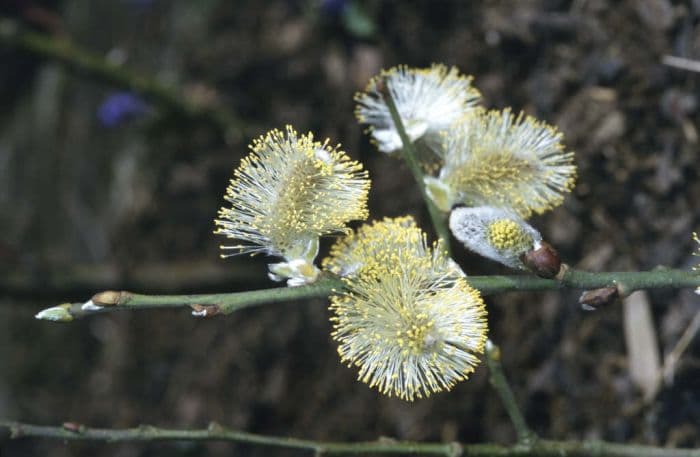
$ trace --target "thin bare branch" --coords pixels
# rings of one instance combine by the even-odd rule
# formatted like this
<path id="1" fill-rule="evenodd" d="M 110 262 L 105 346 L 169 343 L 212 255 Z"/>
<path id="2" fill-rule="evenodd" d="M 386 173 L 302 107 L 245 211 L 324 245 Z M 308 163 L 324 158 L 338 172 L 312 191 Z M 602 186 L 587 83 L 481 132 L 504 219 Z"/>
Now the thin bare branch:
<path id="1" fill-rule="evenodd" d="M 30 438 L 39 438 L 63 441 L 94 441 L 108 443 L 131 441 L 151 442 L 156 441 L 223 441 L 281 448 L 307 450 L 317 455 L 372 454 L 435 455 L 450 457 L 464 456 L 475 457 L 562 457 L 700 457 L 700 450 L 672 449 L 632 444 L 621 444 L 597 441 L 554 441 L 540 440 L 526 448 L 519 444 L 510 447 L 496 444 L 422 443 L 382 439 L 375 441 L 350 443 L 344 442 L 327 442 L 254 434 L 226 428 L 214 423 L 206 429 L 192 430 L 165 429 L 147 425 L 129 429 L 97 429 L 74 423 L 64 423 L 62 427 L 43 426 L 10 421 L 0 421 L 0 440 L 4 429 L 11 439 Z"/>

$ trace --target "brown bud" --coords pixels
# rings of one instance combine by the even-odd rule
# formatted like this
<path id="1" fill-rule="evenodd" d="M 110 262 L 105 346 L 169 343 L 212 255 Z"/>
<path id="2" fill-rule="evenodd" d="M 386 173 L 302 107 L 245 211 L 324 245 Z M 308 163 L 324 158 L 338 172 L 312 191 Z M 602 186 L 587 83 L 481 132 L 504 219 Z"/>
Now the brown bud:
<path id="1" fill-rule="evenodd" d="M 524 253 L 520 258 L 524 265 L 538 276 L 549 279 L 553 278 L 559 273 L 561 266 L 561 261 L 557 252 L 549 243 L 542 241 L 539 248 Z"/>
<path id="2" fill-rule="evenodd" d="M 210 317 L 218 314 L 222 311 L 218 305 L 208 305 L 194 304 L 190 305 L 193 310 L 192 315 L 200 317 Z"/>
<path id="3" fill-rule="evenodd" d="M 110 291 L 97 292 L 91 299 L 94 304 L 98 306 L 115 306 L 122 305 L 129 301 L 131 297 L 131 293 L 124 291 Z"/>
<path id="4" fill-rule="evenodd" d="M 618 288 L 614 286 L 584 291 L 580 297 L 579 302 L 582 308 L 587 311 L 592 311 L 608 305 L 612 303 L 619 298 L 619 293 Z"/>

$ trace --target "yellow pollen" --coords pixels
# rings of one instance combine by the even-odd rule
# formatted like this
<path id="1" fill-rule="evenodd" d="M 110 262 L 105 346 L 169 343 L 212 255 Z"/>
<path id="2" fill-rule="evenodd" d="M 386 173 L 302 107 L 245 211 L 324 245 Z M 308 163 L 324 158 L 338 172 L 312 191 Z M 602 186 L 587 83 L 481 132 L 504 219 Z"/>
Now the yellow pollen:
<path id="1" fill-rule="evenodd" d="M 524 251 L 531 247 L 533 243 L 532 236 L 525 232 L 517 222 L 509 219 L 501 219 L 493 222 L 488 226 L 487 233 L 488 240 L 491 245 L 500 250 L 519 251 Z"/>

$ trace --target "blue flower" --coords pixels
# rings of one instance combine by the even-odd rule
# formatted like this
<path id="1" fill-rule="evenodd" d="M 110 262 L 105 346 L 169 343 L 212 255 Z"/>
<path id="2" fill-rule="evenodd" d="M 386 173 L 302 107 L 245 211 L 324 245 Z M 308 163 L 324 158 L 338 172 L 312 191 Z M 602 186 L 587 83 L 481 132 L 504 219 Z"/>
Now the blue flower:
<path id="1" fill-rule="evenodd" d="M 347 6 L 347 0 L 321 0 L 321 9 L 323 13 L 332 16 L 340 16 L 345 10 Z"/>
<path id="2" fill-rule="evenodd" d="M 139 97 L 131 92 L 115 92 L 106 97 L 98 109 L 97 116 L 101 124 L 107 127 L 116 127 L 128 120 L 136 118 L 141 116 L 148 112 L 149 108 L 148 104 Z"/>

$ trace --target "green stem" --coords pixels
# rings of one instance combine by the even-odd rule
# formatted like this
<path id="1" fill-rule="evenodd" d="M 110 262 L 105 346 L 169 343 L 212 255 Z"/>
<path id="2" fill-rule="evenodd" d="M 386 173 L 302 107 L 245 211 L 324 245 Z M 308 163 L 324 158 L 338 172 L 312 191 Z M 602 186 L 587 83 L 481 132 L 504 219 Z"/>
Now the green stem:
<path id="1" fill-rule="evenodd" d="M 118 302 L 93 311 L 82 309 L 82 303 L 59 305 L 64 308 L 67 321 L 98 313 L 121 310 L 134 310 L 154 308 L 171 308 L 190 307 L 194 305 L 205 305 L 216 306 L 216 314 L 229 314 L 240 309 L 261 304 L 327 297 L 336 291 L 342 290 L 344 286 L 338 278 L 326 276 L 314 284 L 298 287 L 273 288 L 253 291 L 215 294 L 171 295 L 147 295 L 125 292 L 113 293 L 119 295 Z M 469 283 L 485 295 L 514 291 L 538 291 L 568 289 L 593 289 L 611 286 L 617 286 L 626 295 L 636 290 L 664 288 L 675 289 L 700 287 L 700 276 L 695 273 L 681 270 L 663 269 L 641 272 L 612 272 L 592 273 L 568 269 L 560 281 L 525 275 L 501 276 L 468 276 Z"/>
<path id="2" fill-rule="evenodd" d="M 538 291 L 564 289 L 594 289 L 613 286 L 618 288 L 622 295 L 628 295 L 636 290 L 694 288 L 700 286 L 700 275 L 696 272 L 659 267 L 651 271 L 633 272 L 588 272 L 565 267 L 565 273 L 558 279 L 547 279 L 525 275 L 503 276 L 469 276 L 468 280 L 471 285 L 479 290 L 484 294 L 512 291 Z"/>
<path id="3" fill-rule="evenodd" d="M 11 439 L 30 438 L 41 438 L 65 441 L 95 441 L 109 443 L 121 442 L 184 441 L 223 441 L 291 449 L 307 450 L 320 455 L 367 454 L 391 454 L 436 455 L 451 457 L 462 455 L 472 457 L 562 457 L 700 457 L 700 450 L 672 449 L 632 444 L 623 444 L 595 441 L 538 441 L 528 448 L 521 446 L 503 446 L 495 444 L 421 443 L 384 439 L 376 441 L 351 443 L 339 442 L 327 442 L 254 434 L 226 428 L 212 423 L 207 429 L 191 430 L 164 429 L 146 425 L 130 429 L 98 429 L 68 422 L 61 427 L 42 426 L 9 421 L 0 422 L 0 429 L 9 432 Z"/>
<path id="4" fill-rule="evenodd" d="M 528 427 L 524 417 L 518 406 L 514 395 L 504 374 L 500 360 L 500 349 L 489 340 L 486 342 L 486 360 L 490 374 L 490 382 L 497 392 L 516 431 L 518 444 L 527 447 L 531 446 L 536 442 L 537 437 Z"/>
<path id="5" fill-rule="evenodd" d="M 226 142 L 231 142 L 240 135 L 241 125 L 228 111 L 220 108 L 198 106 L 181 96 L 177 88 L 167 87 L 152 79 L 137 75 L 124 68 L 106 60 L 100 56 L 83 50 L 64 38 L 54 38 L 49 35 L 26 30 L 12 19 L 0 17 L 0 46 L 12 47 L 59 62 L 72 70 L 80 72 L 112 85 L 127 89 L 148 99 L 173 113 L 190 119 L 202 121 L 214 127 Z"/>
<path id="6" fill-rule="evenodd" d="M 407 164 L 412 173 L 414 178 L 428 209 L 431 220 L 438 237 L 442 242 L 443 246 L 447 253 L 448 257 L 451 257 L 451 252 L 449 231 L 446 222 L 446 215 L 437 208 L 427 193 L 425 188 L 423 172 L 417 160 L 417 154 L 413 143 L 408 136 L 395 103 L 388 86 L 389 80 L 385 79 L 386 90 L 382 93 L 392 118 L 394 124 L 403 144 L 402 153 Z"/>
<path id="7" fill-rule="evenodd" d="M 211 294 L 157 295 L 138 294 L 125 291 L 109 291 L 95 294 L 91 301 L 96 305 L 103 305 L 96 309 L 84 309 L 84 303 L 68 303 L 57 306 L 64 309 L 66 313 L 66 318 L 61 320 L 65 322 L 95 314 L 114 311 L 188 307 L 195 308 L 200 307 L 213 309 L 207 315 L 224 314 L 229 314 L 247 307 L 313 298 L 326 297 L 335 291 L 343 288 L 343 284 L 338 278 L 326 277 L 313 284 L 299 287 L 292 287 L 274 288 L 242 292 Z M 119 297 L 114 303 L 102 304 L 95 298 L 107 293 Z"/>

